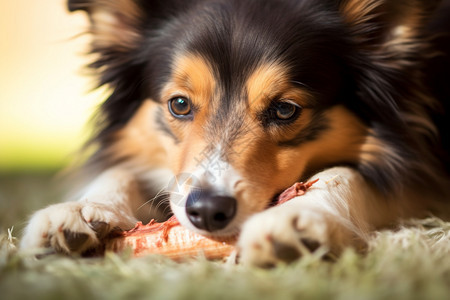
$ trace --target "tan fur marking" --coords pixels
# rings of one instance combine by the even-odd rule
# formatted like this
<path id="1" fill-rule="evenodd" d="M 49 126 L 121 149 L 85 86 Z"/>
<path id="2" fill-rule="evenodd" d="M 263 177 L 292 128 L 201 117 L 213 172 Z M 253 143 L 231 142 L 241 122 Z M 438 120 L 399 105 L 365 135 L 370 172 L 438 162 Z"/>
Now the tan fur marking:
<path id="1" fill-rule="evenodd" d="M 157 125 L 155 121 L 155 115 L 157 112 L 158 104 L 151 100 L 145 100 L 128 124 L 116 134 L 116 141 L 109 150 L 113 158 L 118 159 L 126 158 L 137 166 L 148 168 L 166 167 L 167 162 L 167 149 L 173 146 L 173 142 L 171 138 L 166 137 L 157 129 Z"/>
<path id="2" fill-rule="evenodd" d="M 285 68 L 275 63 L 265 64 L 261 66 L 252 74 L 248 80 L 246 85 L 248 94 L 249 102 L 256 105 L 260 101 L 271 101 L 273 96 L 274 97 L 281 91 L 286 89 L 288 85 L 287 82 L 288 82 L 287 75 L 285 72 Z M 266 107 L 265 103 L 263 103 L 262 107 Z"/>
<path id="3" fill-rule="evenodd" d="M 254 110 L 259 110 L 267 107 L 268 104 L 276 97 L 280 97 L 280 99 L 288 99 L 298 103 L 299 105 L 306 106 L 310 96 L 306 90 L 296 87 L 293 82 L 290 81 L 287 72 L 287 68 L 281 64 L 275 62 L 263 64 L 253 72 L 247 81 L 246 86 L 248 96 L 248 100 L 253 111 Z"/>
<path id="4" fill-rule="evenodd" d="M 358 161 L 361 148 L 365 142 L 368 129 L 355 115 L 342 106 L 336 106 L 327 112 L 327 116 L 331 125 L 331 129 L 323 134 L 325 135 L 307 146 L 311 156 L 310 164 L 307 166 L 312 170 L 320 169 L 330 164 L 335 164 L 341 162 L 354 162 Z"/>
<path id="5" fill-rule="evenodd" d="M 216 85 L 214 75 L 208 63 L 200 56 L 191 54 L 193 55 L 181 56 L 181 55 L 175 58 L 173 65 L 173 71 L 169 83 L 163 90 L 162 95 L 164 100 L 168 100 L 174 96 L 186 96 L 195 104 L 202 106 L 207 105 L 214 95 L 215 87 Z"/>

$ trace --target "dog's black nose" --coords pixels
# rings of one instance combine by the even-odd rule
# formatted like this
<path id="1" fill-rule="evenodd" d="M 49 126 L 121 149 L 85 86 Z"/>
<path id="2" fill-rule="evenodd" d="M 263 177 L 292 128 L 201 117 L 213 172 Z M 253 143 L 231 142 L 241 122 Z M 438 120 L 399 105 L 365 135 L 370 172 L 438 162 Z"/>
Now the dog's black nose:
<path id="1" fill-rule="evenodd" d="M 189 219 L 194 226 L 200 229 L 206 230 L 210 232 L 216 231 L 225 228 L 231 221 L 234 217 L 236 212 L 236 201 L 234 197 L 214 195 L 207 191 L 198 192 L 194 191 L 188 195 L 186 206 L 186 212 Z"/>

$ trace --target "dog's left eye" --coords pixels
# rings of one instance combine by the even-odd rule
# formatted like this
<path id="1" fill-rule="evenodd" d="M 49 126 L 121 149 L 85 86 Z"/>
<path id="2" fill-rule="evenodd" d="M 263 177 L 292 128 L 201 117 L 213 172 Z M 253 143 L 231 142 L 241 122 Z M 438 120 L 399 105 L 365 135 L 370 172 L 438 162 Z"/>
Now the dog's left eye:
<path id="1" fill-rule="evenodd" d="M 273 108 L 274 110 L 276 119 L 285 121 L 292 120 L 297 117 L 299 112 L 300 112 L 301 108 L 300 106 L 291 102 L 289 102 L 281 101 L 276 103 Z"/>
<path id="2" fill-rule="evenodd" d="M 176 117 L 181 117 L 188 116 L 191 112 L 191 106 L 190 102 L 187 98 L 181 97 L 176 97 L 169 100 L 169 111 Z"/>

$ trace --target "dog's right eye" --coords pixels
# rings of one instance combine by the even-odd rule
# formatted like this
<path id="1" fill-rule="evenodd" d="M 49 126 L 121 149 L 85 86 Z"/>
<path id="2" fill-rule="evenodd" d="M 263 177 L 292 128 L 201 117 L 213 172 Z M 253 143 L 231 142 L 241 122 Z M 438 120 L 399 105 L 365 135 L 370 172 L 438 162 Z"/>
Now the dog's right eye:
<path id="1" fill-rule="evenodd" d="M 183 97 L 176 97 L 169 100 L 169 110 L 173 116 L 180 118 L 181 117 L 185 117 L 190 115 L 191 113 L 191 106 L 190 102 L 187 98 Z"/>
<path id="2" fill-rule="evenodd" d="M 296 113 L 299 109 L 299 107 L 289 102 L 279 102 L 274 105 L 274 109 L 276 117 L 279 120 L 288 120 L 292 118 Z"/>

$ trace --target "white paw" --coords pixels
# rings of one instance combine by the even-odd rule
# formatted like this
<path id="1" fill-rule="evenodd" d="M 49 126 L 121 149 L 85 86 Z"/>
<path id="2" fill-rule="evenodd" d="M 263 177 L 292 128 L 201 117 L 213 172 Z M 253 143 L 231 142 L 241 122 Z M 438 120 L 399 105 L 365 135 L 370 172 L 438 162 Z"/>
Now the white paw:
<path id="1" fill-rule="evenodd" d="M 112 206 L 84 201 L 82 202 L 69 202 L 52 205 L 35 213 L 26 228 L 21 241 L 21 248 L 25 249 L 34 248 L 52 248 L 55 252 L 81 254 L 90 249 L 98 247 L 104 237 L 114 229 L 120 228 L 125 229 L 132 228 L 136 221 L 133 217 L 128 217 Z"/>
<path id="2" fill-rule="evenodd" d="M 337 254 L 346 244 L 350 245 L 353 235 L 351 231 L 347 229 L 330 215 L 323 211 L 315 209 L 307 208 L 297 210 L 282 205 L 270 209 L 254 216 L 247 221 L 244 225 L 238 242 L 239 256 L 239 262 L 244 264 L 265 267 L 271 267 L 281 262 L 285 263 L 289 263 L 308 253 L 315 252 L 319 247 L 330 253 Z"/>

